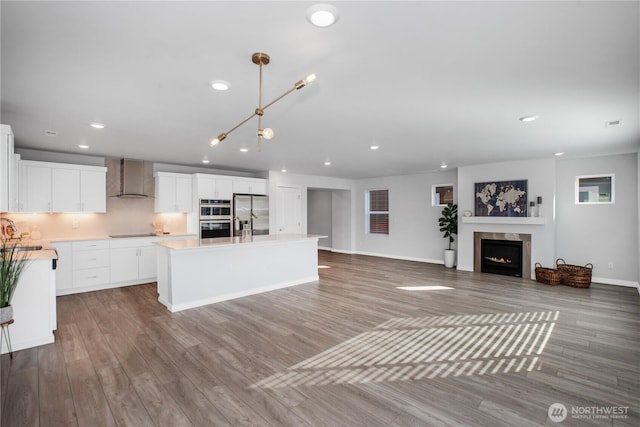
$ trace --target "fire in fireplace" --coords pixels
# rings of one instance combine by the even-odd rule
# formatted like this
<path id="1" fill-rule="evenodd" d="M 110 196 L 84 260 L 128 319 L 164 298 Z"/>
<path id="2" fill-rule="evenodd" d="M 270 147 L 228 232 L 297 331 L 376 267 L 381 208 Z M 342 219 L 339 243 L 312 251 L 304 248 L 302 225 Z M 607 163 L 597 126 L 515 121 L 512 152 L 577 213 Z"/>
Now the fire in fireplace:
<path id="1" fill-rule="evenodd" d="M 522 277 L 523 241 L 505 240 L 481 239 L 481 272 L 491 273 L 518 277 Z"/>

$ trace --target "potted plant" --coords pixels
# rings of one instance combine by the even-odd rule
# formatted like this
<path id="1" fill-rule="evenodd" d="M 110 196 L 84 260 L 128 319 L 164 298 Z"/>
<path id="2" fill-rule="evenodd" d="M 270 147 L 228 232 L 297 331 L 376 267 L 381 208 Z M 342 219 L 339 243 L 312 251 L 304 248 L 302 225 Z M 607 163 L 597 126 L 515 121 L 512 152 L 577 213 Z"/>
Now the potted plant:
<path id="1" fill-rule="evenodd" d="M 10 304 L 21 275 L 27 265 L 29 252 L 27 251 L 20 251 L 17 246 L 17 242 L 6 238 L 2 238 L 2 243 L 0 247 L 0 324 L 7 322 L 13 318 L 13 308 Z"/>
<path id="2" fill-rule="evenodd" d="M 444 233 L 443 237 L 449 239 L 449 248 L 444 250 L 444 261 L 445 267 L 450 268 L 454 267 L 455 263 L 455 250 L 450 247 L 455 240 L 454 236 L 457 235 L 458 227 L 458 208 L 457 204 L 450 203 L 442 209 L 442 215 L 439 220 L 440 231 Z"/>

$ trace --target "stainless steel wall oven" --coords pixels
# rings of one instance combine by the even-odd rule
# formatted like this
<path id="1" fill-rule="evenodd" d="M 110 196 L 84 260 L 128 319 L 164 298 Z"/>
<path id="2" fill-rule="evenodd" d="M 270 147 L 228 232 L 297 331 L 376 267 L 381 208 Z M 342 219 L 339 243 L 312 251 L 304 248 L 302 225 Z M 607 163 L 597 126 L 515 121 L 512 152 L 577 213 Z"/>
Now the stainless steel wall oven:
<path id="1" fill-rule="evenodd" d="M 200 238 L 231 237 L 233 234 L 233 228 L 231 200 L 200 199 Z"/>

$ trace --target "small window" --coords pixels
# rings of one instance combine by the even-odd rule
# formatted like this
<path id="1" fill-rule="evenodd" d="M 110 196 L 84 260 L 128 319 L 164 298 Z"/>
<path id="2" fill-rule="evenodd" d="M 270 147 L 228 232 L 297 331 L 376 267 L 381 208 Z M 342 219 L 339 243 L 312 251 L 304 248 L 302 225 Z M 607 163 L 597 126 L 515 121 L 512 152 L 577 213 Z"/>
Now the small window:
<path id="1" fill-rule="evenodd" d="M 432 206 L 444 206 L 450 203 L 453 203 L 454 198 L 453 195 L 453 184 L 444 184 L 440 185 L 432 185 Z"/>
<path id="2" fill-rule="evenodd" d="M 606 174 L 602 175 L 594 175 L 576 176 L 575 203 L 578 204 L 610 204 L 615 202 L 615 178 L 614 174 Z"/>
<path id="3" fill-rule="evenodd" d="M 368 234 L 374 234 L 389 235 L 389 214 L 388 189 L 382 189 L 380 190 L 369 190 L 366 194 L 366 202 L 367 218 L 366 225 Z"/>

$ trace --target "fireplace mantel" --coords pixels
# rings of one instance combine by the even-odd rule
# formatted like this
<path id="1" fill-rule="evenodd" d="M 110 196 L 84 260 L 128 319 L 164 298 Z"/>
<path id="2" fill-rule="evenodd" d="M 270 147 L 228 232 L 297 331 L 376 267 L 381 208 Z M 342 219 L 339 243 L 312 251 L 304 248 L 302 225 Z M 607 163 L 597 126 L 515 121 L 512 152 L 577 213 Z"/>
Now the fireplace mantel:
<path id="1" fill-rule="evenodd" d="M 487 224 L 498 224 L 513 225 L 517 224 L 528 225 L 545 225 L 547 222 L 547 217 L 489 217 L 473 216 L 471 217 L 461 217 L 461 222 L 464 223 Z"/>

